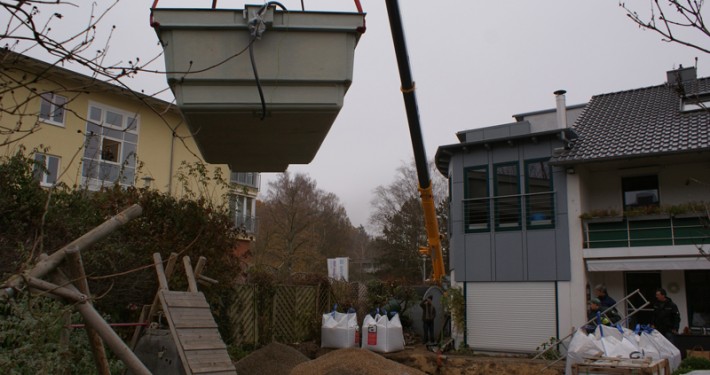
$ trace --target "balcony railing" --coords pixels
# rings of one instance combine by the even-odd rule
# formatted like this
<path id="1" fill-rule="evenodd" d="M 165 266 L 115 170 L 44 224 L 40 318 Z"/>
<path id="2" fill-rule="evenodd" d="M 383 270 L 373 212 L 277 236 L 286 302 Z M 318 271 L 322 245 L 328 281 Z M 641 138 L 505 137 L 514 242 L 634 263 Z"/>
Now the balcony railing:
<path id="1" fill-rule="evenodd" d="M 463 199 L 463 208 L 464 228 L 465 232 L 473 232 L 490 231 L 492 222 L 495 230 L 511 230 L 522 229 L 523 225 L 528 229 L 552 228 L 555 224 L 555 211 L 554 206 L 555 192 L 544 192 L 470 199 Z"/>
<path id="2" fill-rule="evenodd" d="M 710 230 L 707 217 L 691 216 L 679 216 L 673 217 L 666 215 L 655 215 L 641 217 L 595 218 L 583 220 L 584 248 L 638 247 L 645 246 L 703 245 L 710 243 Z"/>
<path id="3" fill-rule="evenodd" d="M 257 231 L 257 216 L 241 216 L 237 215 L 239 216 L 235 216 L 235 226 L 238 228 L 243 229 L 246 233 L 251 234 L 255 234 Z"/>
<path id="4" fill-rule="evenodd" d="M 254 188 L 259 189 L 260 185 L 260 173 L 254 172 L 250 172 L 246 173 L 242 172 L 231 172 L 230 177 L 230 182 L 239 185 L 249 186 Z"/>

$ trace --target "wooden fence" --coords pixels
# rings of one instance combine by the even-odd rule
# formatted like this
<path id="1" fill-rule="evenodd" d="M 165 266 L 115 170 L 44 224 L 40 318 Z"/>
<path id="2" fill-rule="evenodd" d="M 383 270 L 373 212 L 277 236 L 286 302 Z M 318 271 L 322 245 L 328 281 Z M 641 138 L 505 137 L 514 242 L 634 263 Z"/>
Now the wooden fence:
<path id="1" fill-rule="evenodd" d="M 342 283 L 335 293 L 332 285 L 303 286 L 299 285 L 279 285 L 267 290 L 251 284 L 241 284 L 233 287 L 233 293 L 226 306 L 232 337 L 228 340 L 234 345 L 268 343 L 275 340 L 281 342 L 294 342 L 305 341 L 319 338 L 322 314 L 332 310 L 333 303 L 345 301 L 356 309 L 360 318 L 367 312 L 366 301 L 366 288 L 364 284 L 356 283 Z"/>

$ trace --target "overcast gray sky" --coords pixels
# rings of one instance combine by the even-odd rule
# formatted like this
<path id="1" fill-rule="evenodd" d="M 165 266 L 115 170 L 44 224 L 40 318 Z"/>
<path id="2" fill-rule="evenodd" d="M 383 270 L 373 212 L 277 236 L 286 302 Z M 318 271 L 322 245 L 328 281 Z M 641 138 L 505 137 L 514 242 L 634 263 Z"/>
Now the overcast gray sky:
<path id="1" fill-rule="evenodd" d="M 658 34 L 639 29 L 628 19 L 616 0 L 518 0 L 496 1 L 466 0 L 401 0 L 400 4 L 413 74 L 416 84 L 421 123 L 428 158 L 433 158 L 438 146 L 456 143 L 455 133 L 463 130 L 512 122 L 512 114 L 555 108 L 554 90 L 567 89 L 567 104 L 586 103 L 592 95 L 661 84 L 665 79 L 665 72 L 680 65 L 693 66 L 698 56 L 698 76 L 707 76 L 707 56 L 689 48 L 663 42 Z M 345 98 L 345 104 L 313 163 L 288 167 L 289 171 L 306 173 L 317 182 L 319 188 L 339 196 L 353 224 L 367 226 L 374 188 L 392 183 L 395 169 L 413 158 L 384 0 L 360 0 L 367 15 L 367 30 L 356 47 L 353 83 Z M 111 43 L 111 57 L 152 56 L 160 51 L 155 33 L 148 25 L 150 1 L 122 0 L 108 19 L 118 27 Z M 356 11 L 353 0 L 304 0 L 307 10 Z M 142 73 L 131 84 L 134 89 L 152 92 L 168 86 L 163 76 Z M 190 6 L 208 8 L 210 0 L 160 0 L 158 7 Z M 648 1 L 626 0 L 627 5 L 644 12 L 649 8 Z M 252 2 L 220 0 L 217 6 L 236 8 Z M 281 0 L 288 9 L 300 10 L 301 1 Z M 277 175 L 270 173 L 262 176 L 262 192 Z M 162 69 L 162 58 L 156 67 Z"/>

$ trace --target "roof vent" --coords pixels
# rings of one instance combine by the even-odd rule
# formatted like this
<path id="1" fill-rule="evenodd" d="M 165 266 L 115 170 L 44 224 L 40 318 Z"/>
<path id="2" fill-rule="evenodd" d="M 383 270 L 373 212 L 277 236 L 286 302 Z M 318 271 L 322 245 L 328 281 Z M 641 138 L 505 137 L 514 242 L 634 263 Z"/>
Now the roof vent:
<path id="1" fill-rule="evenodd" d="M 689 81 L 694 81 L 697 77 L 697 72 L 696 67 L 684 68 L 681 64 L 678 69 L 669 71 L 667 73 L 667 83 L 673 86 Z"/>

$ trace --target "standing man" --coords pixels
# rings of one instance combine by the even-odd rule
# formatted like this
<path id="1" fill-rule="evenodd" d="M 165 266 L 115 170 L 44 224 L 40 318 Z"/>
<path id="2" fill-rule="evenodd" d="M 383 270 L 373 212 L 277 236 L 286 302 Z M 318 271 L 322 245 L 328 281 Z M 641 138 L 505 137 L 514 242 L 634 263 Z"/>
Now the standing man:
<path id="1" fill-rule="evenodd" d="M 424 331 L 424 337 L 425 345 L 428 345 L 434 342 L 435 339 L 434 334 L 434 322 L 436 314 L 436 310 L 432 303 L 433 299 L 433 295 L 430 295 L 420 303 L 422 310 L 423 327 Z"/>
<path id="2" fill-rule="evenodd" d="M 655 329 L 665 336 L 669 341 L 673 342 L 673 334 L 678 332 L 680 321 L 680 314 L 677 306 L 667 295 L 666 291 L 662 288 L 657 288 L 655 295 L 657 300 L 654 304 L 653 324 Z"/>
<path id="3" fill-rule="evenodd" d="M 615 306 L 616 302 L 613 298 L 608 295 L 606 286 L 603 284 L 599 284 L 595 286 L 594 291 L 595 296 L 600 302 L 600 309 L 603 311 L 610 307 Z"/>

